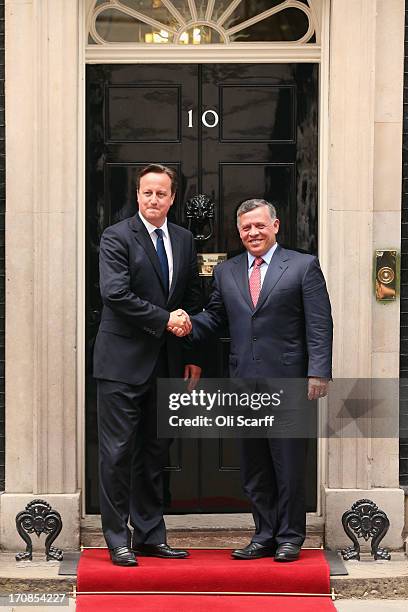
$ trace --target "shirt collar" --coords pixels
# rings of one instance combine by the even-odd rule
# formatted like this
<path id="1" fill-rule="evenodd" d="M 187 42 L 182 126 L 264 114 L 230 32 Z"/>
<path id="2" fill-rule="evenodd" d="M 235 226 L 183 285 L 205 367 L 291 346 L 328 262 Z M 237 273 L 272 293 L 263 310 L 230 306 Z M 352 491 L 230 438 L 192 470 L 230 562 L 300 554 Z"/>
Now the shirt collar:
<path id="1" fill-rule="evenodd" d="M 262 257 L 262 258 L 268 266 L 274 253 L 278 245 L 277 241 Z M 255 260 L 255 256 L 254 256 L 250 253 L 247 250 L 248 262 L 248 268 L 252 267 Z"/>
<path id="2" fill-rule="evenodd" d="M 160 229 L 162 230 L 165 237 L 169 237 L 168 236 L 167 217 L 164 222 L 160 228 L 158 228 L 145 219 L 139 210 L 138 214 L 142 222 L 146 228 L 150 236 L 154 233 L 156 229 Z"/>

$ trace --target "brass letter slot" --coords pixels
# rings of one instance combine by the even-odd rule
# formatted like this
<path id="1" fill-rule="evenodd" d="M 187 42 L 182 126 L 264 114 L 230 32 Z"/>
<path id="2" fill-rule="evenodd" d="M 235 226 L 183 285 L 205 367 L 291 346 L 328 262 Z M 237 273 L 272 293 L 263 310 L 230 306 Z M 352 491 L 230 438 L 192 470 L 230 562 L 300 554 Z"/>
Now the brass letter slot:
<path id="1" fill-rule="evenodd" d="M 202 276 L 212 276 L 214 267 L 219 263 L 224 262 L 227 258 L 227 253 L 198 253 L 197 256 L 199 275 Z"/>

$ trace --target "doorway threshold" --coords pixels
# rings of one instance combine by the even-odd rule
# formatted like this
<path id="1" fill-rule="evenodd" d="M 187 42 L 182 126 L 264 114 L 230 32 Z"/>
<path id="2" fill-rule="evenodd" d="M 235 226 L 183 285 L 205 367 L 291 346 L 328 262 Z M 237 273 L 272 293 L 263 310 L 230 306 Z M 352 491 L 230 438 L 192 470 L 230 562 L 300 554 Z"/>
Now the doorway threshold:
<path id="1" fill-rule="evenodd" d="M 234 548 L 247 545 L 253 535 L 253 519 L 250 513 L 236 513 L 231 514 L 200 514 L 166 515 L 165 519 L 167 527 L 169 543 L 174 546 L 183 547 L 206 547 Z M 96 547 L 105 546 L 101 525 L 100 515 L 87 515 L 81 522 L 81 544 L 85 547 Z M 313 513 L 307 513 L 307 529 L 305 547 L 320 548 L 324 543 L 324 518 Z"/>

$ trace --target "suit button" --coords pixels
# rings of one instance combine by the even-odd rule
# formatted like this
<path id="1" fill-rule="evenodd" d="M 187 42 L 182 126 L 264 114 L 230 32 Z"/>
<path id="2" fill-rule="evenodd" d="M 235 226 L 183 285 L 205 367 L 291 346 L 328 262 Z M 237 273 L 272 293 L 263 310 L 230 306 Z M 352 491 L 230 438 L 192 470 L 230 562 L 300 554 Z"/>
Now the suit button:
<path id="1" fill-rule="evenodd" d="M 257 337 L 253 337 L 253 341 L 256 341 L 257 339 Z"/>

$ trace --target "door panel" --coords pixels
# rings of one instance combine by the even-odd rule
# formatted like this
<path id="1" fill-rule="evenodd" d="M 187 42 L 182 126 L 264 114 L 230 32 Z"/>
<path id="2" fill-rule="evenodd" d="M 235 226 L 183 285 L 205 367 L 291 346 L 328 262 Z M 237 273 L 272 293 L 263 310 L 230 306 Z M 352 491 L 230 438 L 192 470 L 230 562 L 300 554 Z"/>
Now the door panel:
<path id="1" fill-rule="evenodd" d="M 107 109 L 106 128 L 107 132 L 106 137 L 107 142 L 160 143 L 169 142 L 176 143 L 181 141 L 180 111 L 181 93 L 181 86 L 162 86 L 152 85 L 148 86 L 134 85 L 130 87 L 109 86 L 106 93 Z"/>
<path id="2" fill-rule="evenodd" d="M 87 513 L 98 512 L 97 443 L 95 384 L 91 376 L 92 347 L 98 327 L 101 308 L 98 281 L 98 250 L 103 228 L 136 213 L 136 178 L 138 170 L 150 162 L 164 163 L 175 169 L 179 180 L 177 196 L 169 216 L 172 221 L 187 226 L 184 204 L 194 195 L 201 193 L 209 195 L 215 204 L 214 232 L 207 241 L 196 243 L 200 253 L 227 253 L 229 258 L 242 250 L 236 227 L 235 213 L 240 202 L 251 197 L 266 198 L 276 205 L 281 222 L 279 241 L 283 245 L 316 253 L 317 243 L 318 109 L 317 105 L 318 69 L 316 65 L 298 64 L 141 65 L 87 66 L 87 258 L 86 321 L 87 339 L 86 435 Z M 235 440 L 201 440 L 175 440 L 171 446 L 165 494 L 173 512 L 230 512 L 247 510 L 249 506 L 241 491 L 239 468 L 239 443 Z M 228 376 L 229 337 L 226 329 L 221 339 L 206 344 L 205 376 L 214 377 Z M 314 510 L 316 505 L 316 443 L 309 444 L 307 487 L 307 510 Z M 202 277 L 203 295 L 209 296 L 211 279 Z"/>
<path id="3" fill-rule="evenodd" d="M 293 143 L 295 139 L 295 88 L 291 86 L 257 85 L 252 86 L 242 85 L 223 85 L 219 87 L 220 105 L 220 142 L 288 142 Z M 288 111 L 282 116 L 278 116 L 277 109 L 280 104 Z"/>

